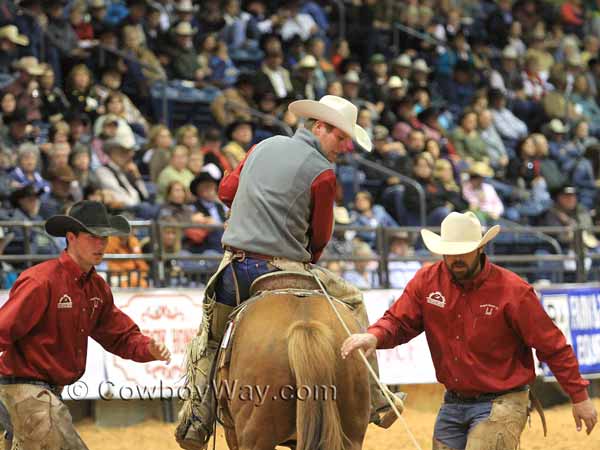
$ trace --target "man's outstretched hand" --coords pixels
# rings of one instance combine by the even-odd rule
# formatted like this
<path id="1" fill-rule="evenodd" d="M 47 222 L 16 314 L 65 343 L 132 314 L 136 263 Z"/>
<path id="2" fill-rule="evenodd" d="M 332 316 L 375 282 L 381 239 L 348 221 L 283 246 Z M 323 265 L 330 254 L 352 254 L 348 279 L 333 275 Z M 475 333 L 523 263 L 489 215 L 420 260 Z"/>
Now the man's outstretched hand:
<path id="1" fill-rule="evenodd" d="M 377 345 L 377 338 L 373 334 L 367 333 L 363 333 L 361 334 L 354 334 L 347 338 L 342 345 L 341 352 L 342 358 L 344 359 L 357 349 L 362 349 L 364 352 L 366 357 L 370 356 L 375 350 Z"/>
<path id="2" fill-rule="evenodd" d="M 169 364 L 171 360 L 171 354 L 169 350 L 164 343 L 158 343 L 153 338 L 148 345 L 148 349 L 150 353 L 156 360 L 165 361 Z"/>
<path id="3" fill-rule="evenodd" d="M 577 431 L 581 431 L 582 427 L 582 420 L 585 424 L 586 428 L 586 433 L 589 435 L 596 424 L 598 420 L 597 412 L 591 400 L 589 398 L 581 402 L 574 403 L 572 408 L 573 416 L 575 420 Z"/>

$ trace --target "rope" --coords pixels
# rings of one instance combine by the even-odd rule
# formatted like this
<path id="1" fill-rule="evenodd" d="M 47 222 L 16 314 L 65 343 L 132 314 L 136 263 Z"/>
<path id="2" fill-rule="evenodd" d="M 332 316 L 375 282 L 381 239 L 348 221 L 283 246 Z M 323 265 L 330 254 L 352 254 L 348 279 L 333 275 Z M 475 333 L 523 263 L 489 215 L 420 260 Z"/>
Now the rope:
<path id="1" fill-rule="evenodd" d="M 379 387 L 398 418 L 399 418 L 412 442 L 413 446 L 418 450 L 422 450 L 413 434 L 395 404 L 391 393 L 387 387 L 382 384 L 374 370 L 369 363 L 362 349 L 358 349 L 360 357 Z M 310 272 L 315 279 L 321 290 L 327 299 L 329 303 L 348 336 L 350 337 L 352 334 L 350 330 L 346 324 L 335 306 L 331 297 L 326 290 L 320 279 L 318 277 L 313 271 L 309 269 Z"/>

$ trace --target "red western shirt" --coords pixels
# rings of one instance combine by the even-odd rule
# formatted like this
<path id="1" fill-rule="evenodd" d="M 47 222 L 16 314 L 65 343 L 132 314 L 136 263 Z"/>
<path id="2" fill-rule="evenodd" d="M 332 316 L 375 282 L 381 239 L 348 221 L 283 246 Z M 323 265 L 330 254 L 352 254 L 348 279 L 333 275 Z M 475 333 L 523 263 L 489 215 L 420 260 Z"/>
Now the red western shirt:
<path id="1" fill-rule="evenodd" d="M 319 259 L 323 251 L 330 239 L 332 234 L 334 224 L 333 209 L 335 203 L 336 189 L 336 178 L 333 170 L 326 170 L 314 179 L 311 185 L 311 222 L 310 251 L 312 255 L 311 263 L 316 263 Z M 245 159 L 237 166 L 234 171 L 226 175 L 222 180 L 220 184 L 218 193 L 220 200 L 230 208 L 237 191 L 241 172 L 245 162 L 254 147 L 247 152 Z"/>
<path id="2" fill-rule="evenodd" d="M 85 371 L 88 339 L 89 335 L 107 350 L 119 356 L 139 362 L 147 362 L 155 359 L 148 351 L 149 337 L 143 336 L 137 325 L 124 313 L 114 305 L 110 287 L 93 269 L 85 273 L 65 251 L 58 258 L 37 265 L 23 272 L 17 280 L 10 292 L 9 299 L 0 309 L 0 368 L 0 375 L 38 379 L 57 385 L 71 384 L 82 376 Z"/>
<path id="3" fill-rule="evenodd" d="M 515 274 L 489 262 L 485 256 L 482 271 L 463 287 L 455 281 L 443 261 L 421 269 L 407 285 L 402 295 L 368 331 L 377 337 L 379 349 L 390 348 L 408 341 L 425 330 L 438 381 L 448 389 L 469 396 L 512 389 L 533 382 L 536 376 L 531 348 L 535 348 L 539 359 L 547 363 L 563 388 L 575 403 L 586 399 L 588 382 L 582 379 L 572 347 L 568 345 L 564 336 L 545 312 L 533 288 Z"/>

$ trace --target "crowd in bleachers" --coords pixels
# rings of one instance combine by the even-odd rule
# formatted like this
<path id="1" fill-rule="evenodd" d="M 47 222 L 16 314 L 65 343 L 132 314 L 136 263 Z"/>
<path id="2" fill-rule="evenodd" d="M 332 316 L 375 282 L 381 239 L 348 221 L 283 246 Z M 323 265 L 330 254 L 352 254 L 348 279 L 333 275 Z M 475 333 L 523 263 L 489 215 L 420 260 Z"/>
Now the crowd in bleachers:
<path id="1" fill-rule="evenodd" d="M 436 227 L 450 211 L 474 211 L 486 225 L 506 220 L 523 225 L 596 225 L 600 220 L 598 201 L 600 150 L 600 5 L 594 1 L 563 0 L 356 0 L 335 2 L 319 0 L 7 0 L 0 4 L 0 220 L 39 221 L 63 211 L 80 198 L 97 199 L 132 219 L 159 220 L 168 224 L 161 230 L 161 247 L 174 255 L 217 255 L 222 251 L 218 226 L 226 222 L 227 210 L 217 199 L 217 186 L 223 175 L 237 166 L 252 145 L 272 135 L 288 133 L 302 124 L 286 108 L 292 100 L 333 94 L 346 97 L 359 107 L 359 124 L 369 132 L 375 148 L 368 154 L 356 144 L 348 148 L 336 166 L 339 189 L 335 223 L 363 227 L 421 226 L 420 186 L 425 194 L 425 224 Z M 335 258 L 373 258 L 383 249 L 373 230 L 335 232 L 323 263 L 363 288 L 383 286 L 375 261 L 341 262 Z M 54 254 L 64 246 L 37 229 L 26 231 L 17 227 L 3 230 L 2 248 L 5 254 Z M 120 285 L 148 286 L 152 277 L 150 264 L 141 260 L 105 262 L 107 271 L 139 274 L 116 282 Z M 382 246 L 388 256 L 407 257 L 420 250 L 414 235 L 394 233 Z M 146 231 L 128 239 L 110 239 L 110 253 L 153 253 Z M 168 274 L 209 273 L 216 259 L 168 261 Z M 414 261 L 390 261 L 390 285 L 401 288 L 420 265 Z M 389 174 L 353 163 L 355 153 L 390 170 Z M 574 252 L 573 233 L 558 236 L 564 253 Z M 592 233 L 585 233 L 584 245 L 592 253 L 600 246 Z M 168 222 L 215 226 L 180 229 Z"/>

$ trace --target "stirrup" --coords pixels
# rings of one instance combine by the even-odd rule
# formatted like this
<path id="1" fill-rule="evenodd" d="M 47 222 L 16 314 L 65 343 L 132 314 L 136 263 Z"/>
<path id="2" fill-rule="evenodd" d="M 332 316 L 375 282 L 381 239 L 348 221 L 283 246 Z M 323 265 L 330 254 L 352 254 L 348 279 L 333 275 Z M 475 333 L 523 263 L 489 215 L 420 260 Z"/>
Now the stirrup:
<path id="1" fill-rule="evenodd" d="M 388 429 L 398 418 L 393 408 L 388 403 L 371 414 L 371 422 L 384 429 Z M 402 392 L 394 393 L 388 390 L 388 392 L 391 396 L 398 411 L 402 413 L 404 409 L 404 400 L 407 396 L 407 394 Z"/>

